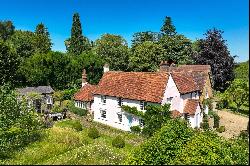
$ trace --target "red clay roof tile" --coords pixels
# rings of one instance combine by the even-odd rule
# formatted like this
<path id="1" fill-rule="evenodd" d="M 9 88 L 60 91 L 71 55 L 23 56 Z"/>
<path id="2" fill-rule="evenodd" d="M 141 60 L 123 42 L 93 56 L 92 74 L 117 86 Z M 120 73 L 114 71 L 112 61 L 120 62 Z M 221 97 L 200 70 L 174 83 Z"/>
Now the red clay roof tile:
<path id="1" fill-rule="evenodd" d="M 86 84 L 86 85 L 81 88 L 74 96 L 75 101 L 76 100 L 85 101 L 92 101 L 94 100 L 93 96 L 93 92 L 97 89 L 97 85 Z"/>
<path id="2" fill-rule="evenodd" d="M 129 99 L 140 100 L 151 102 L 160 103 L 162 100 L 166 86 L 169 74 L 165 72 L 120 72 L 111 71 L 104 73 L 104 74 L 98 85 L 98 89 L 95 92 L 95 94 L 100 94 L 104 95 L 120 97 Z"/>
<path id="3" fill-rule="evenodd" d="M 191 114 L 189 115 L 194 115 L 196 111 L 197 107 L 199 103 L 199 100 L 197 99 L 188 99 L 185 105 L 183 112 L 186 113 Z"/>

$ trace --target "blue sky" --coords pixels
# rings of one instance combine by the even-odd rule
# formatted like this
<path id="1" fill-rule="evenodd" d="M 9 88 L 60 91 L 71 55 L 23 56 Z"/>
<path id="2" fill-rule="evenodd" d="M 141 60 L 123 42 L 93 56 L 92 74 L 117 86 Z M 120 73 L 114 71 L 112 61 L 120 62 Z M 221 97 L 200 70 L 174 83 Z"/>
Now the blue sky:
<path id="1" fill-rule="evenodd" d="M 1 0 L 0 13 L 0 20 L 13 20 L 16 29 L 29 30 L 33 31 L 38 23 L 43 22 L 49 30 L 53 44 L 53 50 L 65 51 L 64 40 L 70 36 L 73 13 L 78 12 L 81 19 L 83 34 L 93 41 L 105 33 L 109 33 L 122 35 L 130 45 L 132 36 L 136 32 L 151 30 L 156 32 L 159 31 L 165 16 L 171 16 L 178 33 L 182 34 L 192 40 L 199 38 L 203 38 L 206 30 L 215 27 L 224 31 L 223 37 L 227 40 L 228 47 L 232 55 L 238 55 L 237 62 L 248 60 L 249 52 L 249 0 L 191 0 L 187 1 L 183 0 Z"/>

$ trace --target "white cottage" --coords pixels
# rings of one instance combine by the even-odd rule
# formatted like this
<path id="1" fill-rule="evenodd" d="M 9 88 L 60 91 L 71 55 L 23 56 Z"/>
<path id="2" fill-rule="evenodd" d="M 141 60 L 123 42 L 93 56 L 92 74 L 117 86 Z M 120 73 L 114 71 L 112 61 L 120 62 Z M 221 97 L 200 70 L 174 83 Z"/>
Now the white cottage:
<path id="1" fill-rule="evenodd" d="M 145 106 L 151 104 L 157 104 L 164 105 L 166 102 L 171 104 L 170 111 L 171 109 L 173 117 L 180 116 L 190 122 L 191 127 L 198 127 L 199 129 L 203 116 L 199 99 L 201 95 L 201 90 L 204 86 L 204 82 L 195 80 L 196 77 L 177 70 L 173 66 L 171 72 L 169 69 L 169 65 L 165 63 L 161 63 L 160 71 L 156 72 L 132 72 L 110 71 L 109 70 L 107 65 L 104 66 L 104 74 L 99 83 L 91 92 L 83 89 L 78 93 L 79 97 L 81 94 L 93 96 L 93 102 L 91 102 L 91 109 L 94 114 L 94 120 L 101 123 L 130 132 L 130 127 L 133 126 L 140 125 L 142 128 L 144 124 L 143 119 L 123 111 L 121 108 L 122 105 L 127 105 L 131 107 L 136 107 L 139 111 L 145 112 Z"/>

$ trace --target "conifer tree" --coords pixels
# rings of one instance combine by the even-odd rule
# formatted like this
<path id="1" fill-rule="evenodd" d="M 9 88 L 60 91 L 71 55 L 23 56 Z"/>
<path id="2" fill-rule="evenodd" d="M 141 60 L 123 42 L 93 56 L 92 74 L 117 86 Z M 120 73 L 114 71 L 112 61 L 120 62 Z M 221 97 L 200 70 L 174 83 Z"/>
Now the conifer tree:
<path id="1" fill-rule="evenodd" d="M 71 32 L 71 37 L 65 41 L 66 48 L 69 53 L 71 54 L 78 55 L 82 53 L 84 51 L 89 50 L 91 46 L 88 39 L 82 35 L 82 29 L 80 19 L 80 17 L 78 13 L 75 13 L 73 16 L 73 22 Z"/>
<path id="2" fill-rule="evenodd" d="M 50 37 L 50 35 L 47 28 L 45 27 L 43 23 L 41 23 L 36 26 L 35 35 L 35 48 L 36 52 L 41 53 L 46 53 L 50 51 L 51 51 L 52 43 Z"/>
<path id="3" fill-rule="evenodd" d="M 167 16 L 166 15 L 164 22 L 163 27 L 162 25 L 161 32 L 164 34 L 162 35 L 166 35 L 171 36 L 176 34 L 176 29 L 174 25 L 172 23 L 171 17 Z"/>

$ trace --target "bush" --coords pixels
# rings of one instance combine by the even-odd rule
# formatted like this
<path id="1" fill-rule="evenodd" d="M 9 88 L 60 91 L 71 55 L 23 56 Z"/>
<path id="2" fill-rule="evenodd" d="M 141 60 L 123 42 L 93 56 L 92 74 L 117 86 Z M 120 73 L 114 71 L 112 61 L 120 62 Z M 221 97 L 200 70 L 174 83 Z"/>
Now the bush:
<path id="1" fill-rule="evenodd" d="M 51 110 L 52 113 L 59 113 L 63 112 L 63 109 L 56 105 L 55 104 Z"/>
<path id="2" fill-rule="evenodd" d="M 141 130 L 140 126 L 132 126 L 130 127 L 131 131 L 131 132 L 136 133 L 140 133 L 141 131 Z"/>
<path id="3" fill-rule="evenodd" d="M 248 138 L 248 134 L 247 130 L 242 130 L 240 133 L 239 137 L 244 138 L 242 139 L 247 139 Z"/>
<path id="4" fill-rule="evenodd" d="M 204 114 L 203 121 L 201 124 L 201 128 L 205 130 L 208 130 L 209 129 L 208 116 Z"/>
<path id="5" fill-rule="evenodd" d="M 227 100 L 220 100 L 218 103 L 217 101 L 216 108 L 220 110 L 221 109 L 226 108 L 230 105 L 229 104 Z"/>
<path id="6" fill-rule="evenodd" d="M 88 136 L 93 139 L 95 139 L 99 137 L 100 137 L 99 131 L 94 127 L 90 127 L 92 128 L 89 128 L 88 132 Z"/>
<path id="7" fill-rule="evenodd" d="M 215 130 L 220 133 L 225 132 L 225 126 L 220 126 L 220 127 Z"/>
<path id="8" fill-rule="evenodd" d="M 60 127 L 66 127 L 75 129 L 77 131 L 81 131 L 83 129 L 81 124 L 80 121 L 76 120 L 63 120 L 65 121 L 60 121 L 55 124 L 55 126 Z"/>
<path id="9" fill-rule="evenodd" d="M 86 116 L 88 111 L 86 109 L 76 108 L 78 107 L 73 107 L 73 109 L 69 110 L 72 112 L 80 116 Z"/>
<path id="10" fill-rule="evenodd" d="M 219 127 L 220 117 L 217 115 L 218 114 L 214 112 L 213 114 L 214 120 L 214 126 L 212 127 L 217 128 Z"/>
<path id="11" fill-rule="evenodd" d="M 112 145 L 112 146 L 117 148 L 121 148 L 125 147 L 125 142 L 123 138 L 121 136 L 117 136 L 114 140 L 113 138 Z"/>

